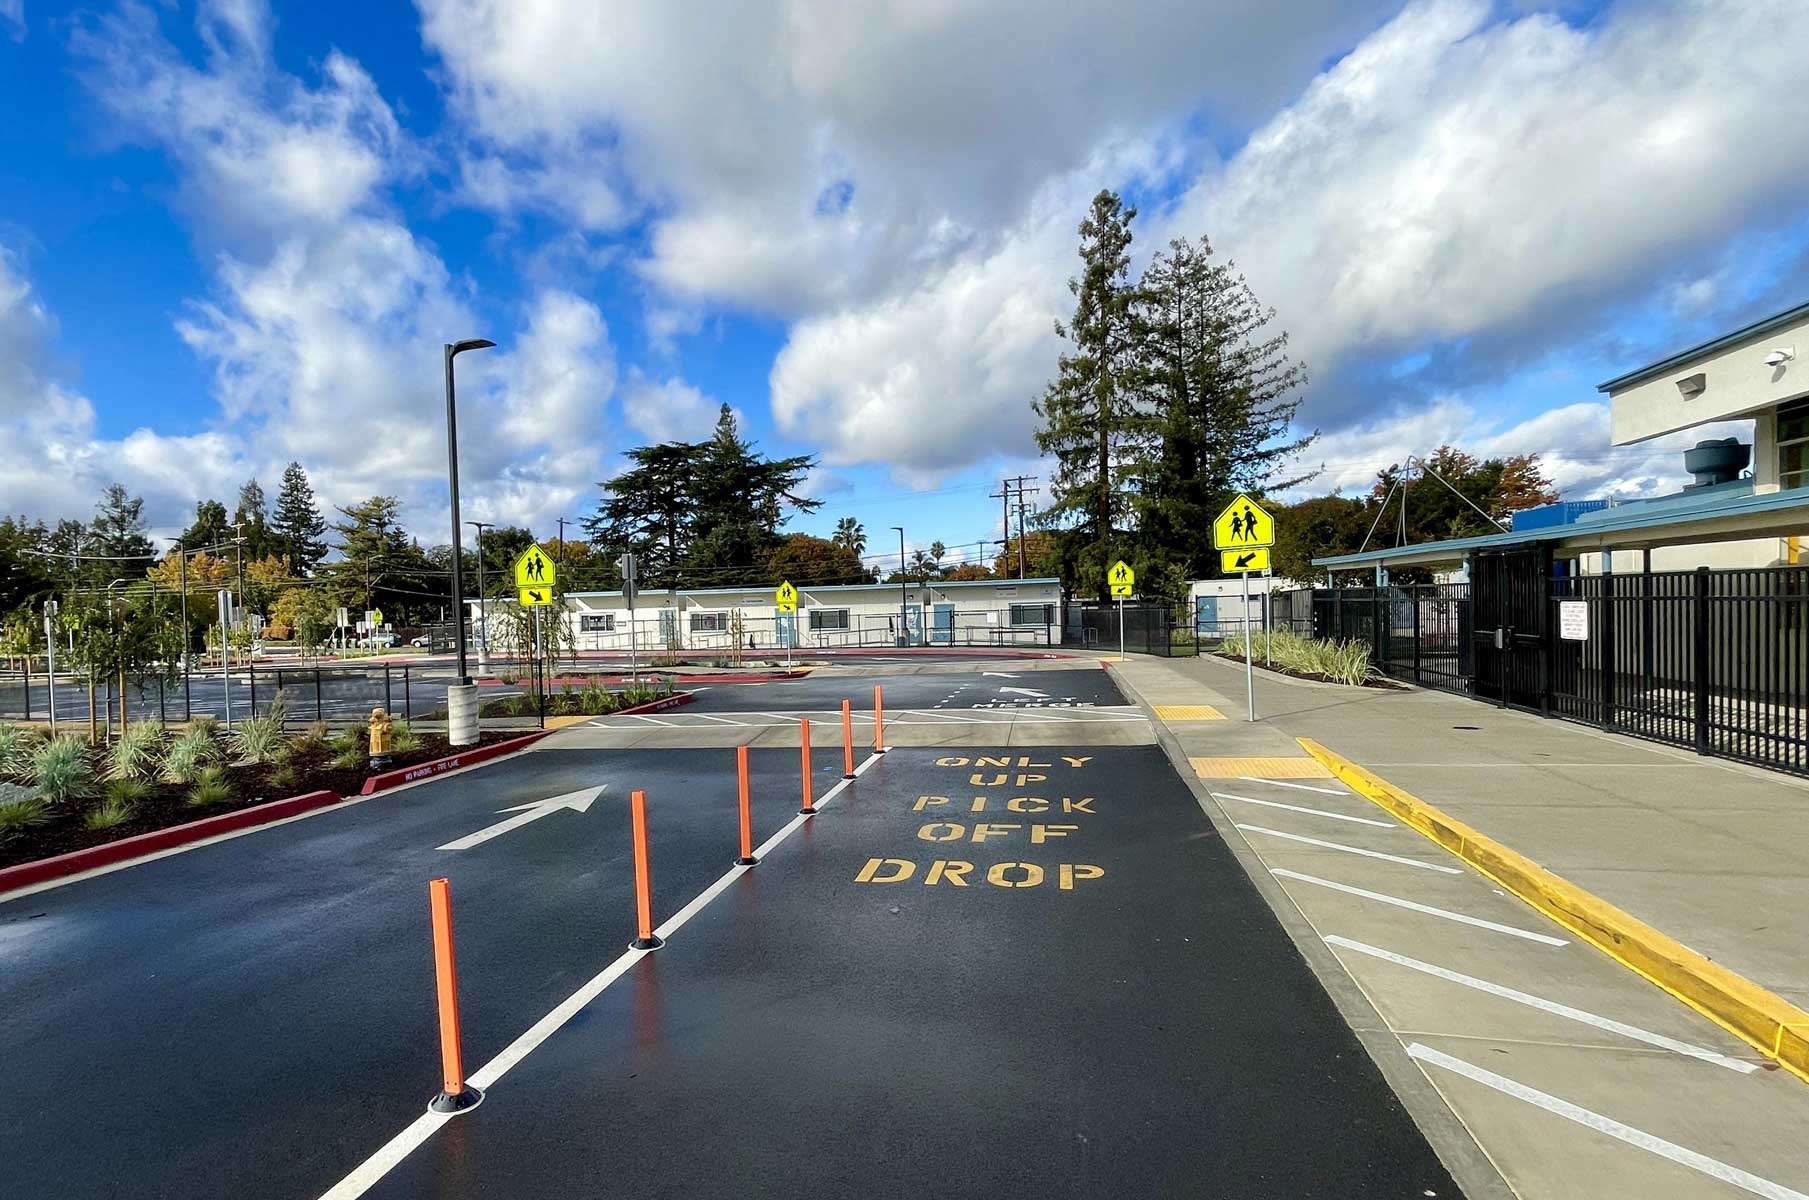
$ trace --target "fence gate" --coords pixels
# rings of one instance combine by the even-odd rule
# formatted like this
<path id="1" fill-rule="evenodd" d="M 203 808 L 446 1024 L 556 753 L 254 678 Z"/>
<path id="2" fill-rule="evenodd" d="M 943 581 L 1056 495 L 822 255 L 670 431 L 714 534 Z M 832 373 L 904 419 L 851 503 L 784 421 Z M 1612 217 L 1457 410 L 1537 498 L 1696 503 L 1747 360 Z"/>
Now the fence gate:
<path id="1" fill-rule="evenodd" d="M 1529 548 L 1474 554 L 1471 569 L 1473 694 L 1500 704 L 1548 714 L 1550 691 L 1549 638 L 1552 606 L 1548 594 L 1552 561 L 1549 548 Z"/>

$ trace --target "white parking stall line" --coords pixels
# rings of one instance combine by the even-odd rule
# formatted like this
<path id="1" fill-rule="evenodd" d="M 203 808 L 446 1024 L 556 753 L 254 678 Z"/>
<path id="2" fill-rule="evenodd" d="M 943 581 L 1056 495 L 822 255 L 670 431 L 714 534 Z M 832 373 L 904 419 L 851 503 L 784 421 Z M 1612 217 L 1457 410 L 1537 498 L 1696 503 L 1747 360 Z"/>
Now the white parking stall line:
<path id="1" fill-rule="evenodd" d="M 1210 792 L 1218 800 L 1229 800 L 1317 816 L 1345 822 L 1390 829 L 1400 828 L 1395 823 L 1363 817 L 1359 817 L 1318 809 L 1227 793 Z"/>
<path id="2" fill-rule="evenodd" d="M 1246 776 L 1241 776 L 1240 780 L 1245 782 L 1260 783 L 1271 786 L 1313 792 L 1330 795 L 1345 796 L 1353 795 L 1350 791 L 1326 788 L 1278 780 Z"/>
<path id="3" fill-rule="evenodd" d="M 943 718 L 945 720 L 966 723 L 997 723 L 978 718 L 956 716 L 950 713 L 930 710 L 907 710 L 906 715 Z"/>
<path id="4" fill-rule="evenodd" d="M 1733 1058 L 1712 1050 L 1540 997 L 1506 986 L 1468 975 L 1338 935 L 1325 935 L 1323 939 L 1327 944 L 1396 964 L 1425 974 L 1496 996 L 1557 1016 L 1591 1026 L 1743 1074 L 1752 1074 L 1760 1069 L 1757 1064 Z"/>
<path id="5" fill-rule="evenodd" d="M 684 715 L 693 719 L 708 721 L 739 727 L 744 727 L 746 723 L 723 717 L 716 716 L 709 714 L 693 713 Z"/>
<path id="6" fill-rule="evenodd" d="M 1550 946 L 1564 946 L 1569 944 L 1568 940 L 1483 919 L 1393 896 L 1282 868 L 1271 868 L 1271 873 L 1282 878 L 1292 879 L 1401 908 L 1497 932 Z"/>
<path id="7" fill-rule="evenodd" d="M 641 721 L 664 727 L 678 727 L 673 722 L 662 720 L 641 714 L 626 714 L 635 720 Z"/>
<path id="8" fill-rule="evenodd" d="M 806 717 L 805 716 L 779 712 L 763 712 L 756 712 L 754 715 L 772 717 L 786 722 L 797 723 Z"/>
<path id="9" fill-rule="evenodd" d="M 1455 875 L 1463 874 L 1460 869 L 1371 850 L 1260 826 L 1236 823 L 1238 829 L 1248 832 L 1258 832 L 1289 841 L 1390 862 L 1420 869 Z"/>
<path id="10" fill-rule="evenodd" d="M 1418 1043 L 1409 1044 L 1406 1052 L 1418 1061 L 1448 1070 L 1503 1094 L 1544 1109 L 1550 1113 L 1769 1200 L 1809 1200 L 1809 1195 L 1763 1178 L 1552 1095 Z"/>

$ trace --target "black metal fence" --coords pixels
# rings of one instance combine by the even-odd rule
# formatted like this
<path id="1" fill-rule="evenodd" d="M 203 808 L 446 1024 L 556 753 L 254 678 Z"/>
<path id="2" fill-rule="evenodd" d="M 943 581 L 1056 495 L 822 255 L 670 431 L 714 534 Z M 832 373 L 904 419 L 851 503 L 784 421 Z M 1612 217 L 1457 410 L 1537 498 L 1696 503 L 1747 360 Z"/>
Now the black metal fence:
<path id="1" fill-rule="evenodd" d="M 1146 604 L 1105 605 L 1071 602 L 1065 607 L 1061 644 L 1066 647 L 1115 650 L 1122 644 L 1126 653 L 1142 653 L 1166 657 L 1198 655 L 1200 638 L 1192 613 L 1186 605 Z"/>
<path id="2" fill-rule="evenodd" d="M 1303 605 L 1311 608 L 1313 637 L 1359 639 L 1371 647 L 1374 665 L 1390 677 L 1772 769 L 1809 775 L 1809 566 L 1577 576 L 1544 561 L 1504 565 L 1509 574 L 1483 581 L 1489 599 L 1473 603 L 1473 584 L 1317 589 L 1278 596 L 1277 620 L 1297 629 Z"/>

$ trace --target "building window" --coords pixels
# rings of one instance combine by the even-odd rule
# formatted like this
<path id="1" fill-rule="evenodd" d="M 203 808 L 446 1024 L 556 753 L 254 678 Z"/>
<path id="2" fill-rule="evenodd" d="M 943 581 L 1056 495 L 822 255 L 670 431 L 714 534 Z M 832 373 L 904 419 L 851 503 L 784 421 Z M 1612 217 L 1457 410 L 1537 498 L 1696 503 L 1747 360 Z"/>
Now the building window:
<path id="1" fill-rule="evenodd" d="M 729 614 L 725 612 L 708 612 L 694 611 L 689 614 L 689 627 L 691 632 L 726 632 L 729 628 Z"/>
<path id="2" fill-rule="evenodd" d="M 1050 625 L 1055 624 L 1055 606 L 1051 604 L 1027 604 L 1015 603 L 1010 606 L 1010 622 L 1013 626 Z"/>
<path id="3" fill-rule="evenodd" d="M 810 609 L 809 614 L 809 629 L 813 631 L 834 630 L 845 630 L 849 628 L 849 609 Z"/>
<path id="4" fill-rule="evenodd" d="M 1778 447 L 1778 469 L 1780 488 L 1792 489 L 1809 485 L 1809 402 L 1799 402 L 1779 408 L 1776 417 L 1776 439 Z"/>
<path id="5" fill-rule="evenodd" d="M 615 628 L 615 614 L 611 613 L 602 614 L 580 614 L 580 631 L 586 633 L 602 633 L 613 632 Z"/>

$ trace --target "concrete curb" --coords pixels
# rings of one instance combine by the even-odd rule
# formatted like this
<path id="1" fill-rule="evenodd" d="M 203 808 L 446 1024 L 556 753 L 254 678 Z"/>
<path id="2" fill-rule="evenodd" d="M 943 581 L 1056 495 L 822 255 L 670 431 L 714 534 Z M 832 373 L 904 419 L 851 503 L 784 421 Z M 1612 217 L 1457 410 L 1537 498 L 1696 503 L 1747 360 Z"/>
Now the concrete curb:
<path id="1" fill-rule="evenodd" d="M 320 790 L 152 831 L 56 856 L 22 863 L 0 869 L 0 895 L 21 888 L 123 862 L 206 839 L 276 821 L 341 802 L 343 798 L 334 791 Z"/>
<path id="2" fill-rule="evenodd" d="M 396 787 L 492 760 L 525 748 L 550 735 L 552 730 L 532 732 L 522 737 L 475 748 L 469 751 L 367 777 L 360 791 L 360 796 L 368 796 Z"/>
<path id="3" fill-rule="evenodd" d="M 1809 1083 L 1809 1014 L 1760 986 L 1680 944 L 1672 938 L 1308 738 L 1296 738 L 1300 745 L 1354 790 L 1472 866 L 1567 929 L 1745 1041 Z"/>

